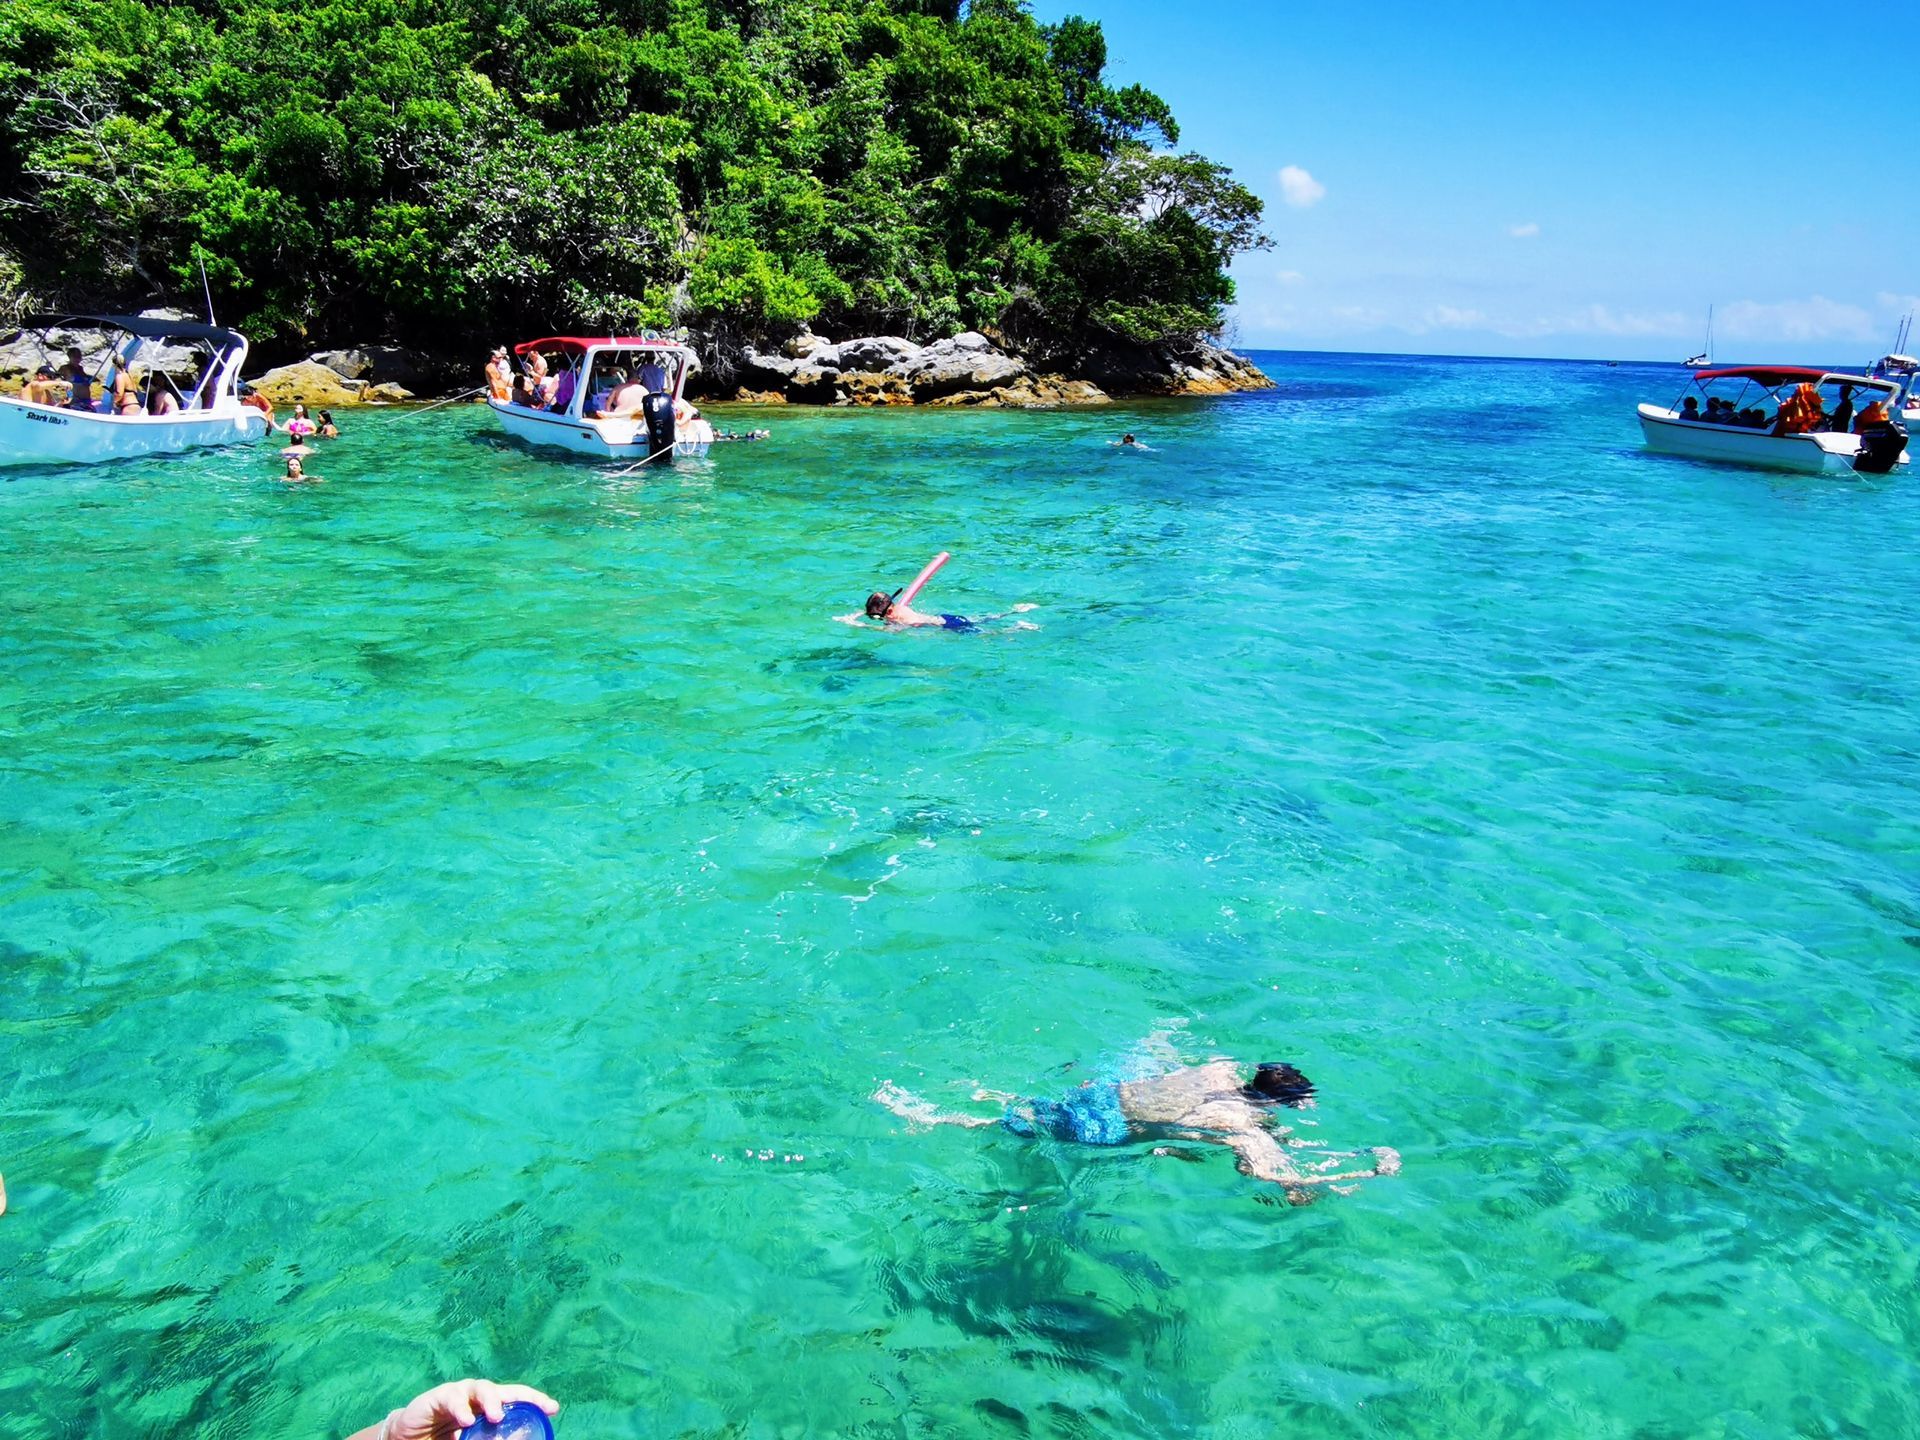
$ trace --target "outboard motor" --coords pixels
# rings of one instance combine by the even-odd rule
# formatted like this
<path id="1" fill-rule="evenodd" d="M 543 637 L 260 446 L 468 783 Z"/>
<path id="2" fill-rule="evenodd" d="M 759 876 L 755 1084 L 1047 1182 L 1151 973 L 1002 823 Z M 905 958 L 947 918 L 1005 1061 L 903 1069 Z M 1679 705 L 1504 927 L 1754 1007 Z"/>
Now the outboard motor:
<path id="1" fill-rule="evenodd" d="M 649 456 L 656 461 L 668 463 L 672 462 L 675 433 L 674 402 L 671 395 L 663 392 L 648 393 L 643 402 L 643 416 L 648 439 Z"/>
<path id="2" fill-rule="evenodd" d="M 1880 475 L 1889 473 L 1897 464 L 1907 444 L 1908 432 L 1899 421 L 1890 420 L 1860 433 L 1860 445 L 1853 464 L 1855 473 Z"/>

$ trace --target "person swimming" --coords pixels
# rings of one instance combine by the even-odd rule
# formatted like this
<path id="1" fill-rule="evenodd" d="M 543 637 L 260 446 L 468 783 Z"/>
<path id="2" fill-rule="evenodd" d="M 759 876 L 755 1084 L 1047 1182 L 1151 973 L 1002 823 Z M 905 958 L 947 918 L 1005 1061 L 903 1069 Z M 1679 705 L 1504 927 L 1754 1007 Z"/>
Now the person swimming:
<path id="1" fill-rule="evenodd" d="M 942 1110 L 887 1080 L 870 1098 L 912 1123 L 977 1128 L 998 1125 L 1016 1135 L 1106 1146 L 1157 1140 L 1194 1140 L 1231 1149 L 1242 1174 L 1281 1185 L 1290 1204 L 1305 1205 L 1317 1198 L 1313 1186 L 1327 1185 L 1342 1194 L 1341 1183 L 1397 1174 L 1401 1163 L 1397 1150 L 1373 1146 L 1371 1168 L 1334 1172 L 1341 1161 L 1358 1158 L 1362 1151 L 1325 1151 L 1314 1142 L 1290 1138 L 1293 1131 L 1272 1121 L 1276 1108 L 1314 1109 L 1315 1085 L 1291 1063 L 1259 1063 L 1250 1077 L 1233 1061 L 1218 1060 L 1135 1081 L 1089 1081 L 1060 1098 L 1023 1098 L 982 1090 L 973 1092 L 975 1101 L 998 1100 L 1004 1106 L 998 1118 Z M 1302 1168 L 1290 1151 L 1312 1149 L 1319 1157 Z M 1154 1154 L 1174 1153 L 1169 1147 L 1155 1146 Z"/>
<path id="2" fill-rule="evenodd" d="M 927 614 L 916 611 L 897 601 L 898 592 L 874 591 L 867 599 L 864 612 L 867 618 L 879 620 L 887 624 L 911 627 L 934 626 L 958 632 L 978 631 L 979 625 L 968 617 L 952 614 Z"/>
<path id="3" fill-rule="evenodd" d="M 1119 448 L 1128 448 L 1150 453 L 1151 448 L 1138 440 L 1135 435 L 1129 432 L 1125 434 L 1119 440 L 1108 443 Z"/>

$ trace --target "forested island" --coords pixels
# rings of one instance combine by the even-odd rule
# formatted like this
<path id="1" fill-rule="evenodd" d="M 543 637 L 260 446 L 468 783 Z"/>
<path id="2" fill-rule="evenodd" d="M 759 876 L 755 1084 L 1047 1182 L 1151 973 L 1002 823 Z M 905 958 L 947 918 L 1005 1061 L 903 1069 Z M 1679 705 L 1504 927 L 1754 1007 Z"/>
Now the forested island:
<path id="1" fill-rule="evenodd" d="M 1260 200 L 1217 163 L 1179 148 L 1179 127 L 1166 102 L 1141 85 L 1110 85 L 1101 26 L 1080 18 L 1043 26 L 1017 0 L 743 0 L 13 0 L 0 18 L 0 298 L 14 310 L 200 308 L 202 264 L 219 318 L 248 332 L 265 358 L 290 358 L 327 345 L 384 343 L 470 357 L 495 341 L 554 332 L 691 328 L 717 387 L 750 383 L 753 353 L 805 355 L 807 334 L 900 337 L 919 344 L 978 330 L 1038 376 L 1144 378 L 1208 352 L 1234 292 L 1225 267 L 1236 254 L 1266 246 Z"/>

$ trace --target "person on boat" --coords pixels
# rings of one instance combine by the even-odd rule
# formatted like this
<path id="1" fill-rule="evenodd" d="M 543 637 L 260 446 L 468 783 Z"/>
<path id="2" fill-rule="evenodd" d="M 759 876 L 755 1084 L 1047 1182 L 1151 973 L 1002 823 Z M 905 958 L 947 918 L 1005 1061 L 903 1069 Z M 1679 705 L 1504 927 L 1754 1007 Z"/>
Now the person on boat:
<path id="1" fill-rule="evenodd" d="M 513 389 L 509 353 L 506 347 L 500 346 L 495 348 L 485 367 L 485 381 L 490 398 L 503 403 L 511 399 Z"/>
<path id="2" fill-rule="evenodd" d="M 1826 418 L 1816 385 L 1802 382 L 1781 405 L 1772 433 L 1776 436 L 1804 434 L 1813 432 L 1821 428 Z"/>
<path id="3" fill-rule="evenodd" d="M 296 444 L 302 444 L 316 433 L 317 427 L 309 415 L 307 406 L 303 403 L 296 403 L 291 417 L 282 429 Z"/>
<path id="4" fill-rule="evenodd" d="M 315 434 L 320 438 L 334 439 L 339 437 L 339 430 L 329 410 L 322 409 L 318 414 L 318 427 Z"/>
<path id="5" fill-rule="evenodd" d="M 984 1090 L 973 1092 L 974 1101 L 999 1101 L 1003 1108 L 997 1117 L 942 1110 L 887 1080 L 870 1097 L 898 1116 L 916 1124 L 982 1128 L 998 1125 L 1016 1135 L 1103 1146 L 1186 1140 L 1219 1145 L 1231 1150 L 1243 1175 L 1281 1185 L 1290 1204 L 1305 1205 L 1318 1198 L 1312 1187 L 1398 1174 L 1402 1162 L 1396 1150 L 1374 1146 L 1371 1167 L 1328 1173 L 1361 1152 L 1328 1152 L 1292 1137 L 1291 1129 L 1274 1122 L 1278 1108 L 1308 1109 L 1314 1106 L 1315 1086 L 1290 1063 L 1261 1063 L 1249 1074 L 1231 1060 L 1217 1060 L 1134 1081 L 1088 1081 L 1060 1098 L 1022 1098 Z M 1313 1149 L 1317 1157 L 1303 1168 L 1289 1151 Z M 1171 1146 L 1155 1145 L 1155 1154 L 1171 1153 Z"/>
<path id="6" fill-rule="evenodd" d="M 110 410 L 115 416 L 137 416 L 143 412 L 139 394 L 139 388 L 124 358 L 116 353 L 109 359 Z"/>
<path id="7" fill-rule="evenodd" d="M 443 1383 L 415 1397 L 404 1406 L 390 1411 L 382 1420 L 350 1435 L 347 1440 L 455 1440 L 461 1431 L 476 1424 L 483 1417 L 496 1425 L 504 1418 L 505 1406 L 516 1401 L 532 1404 L 550 1417 L 558 1413 L 560 1404 L 536 1388 L 515 1384 L 497 1384 L 487 1379 L 464 1379 Z"/>
<path id="8" fill-rule="evenodd" d="M 1699 421 L 1701 417 L 1697 398 L 1692 396 L 1686 396 L 1683 401 L 1679 419 L 1689 421 Z"/>
<path id="9" fill-rule="evenodd" d="M 556 379 L 550 409 L 557 413 L 565 413 L 569 408 L 579 382 L 579 367 L 577 363 L 570 365 Z"/>
<path id="10" fill-rule="evenodd" d="M 544 354 L 536 350 L 528 354 L 524 363 L 524 370 L 535 408 L 546 408 L 551 404 L 559 379 L 551 374 L 549 365 Z"/>
<path id="11" fill-rule="evenodd" d="M 514 405 L 530 409 L 536 407 L 537 401 L 532 375 L 524 369 L 514 377 L 510 403 Z"/>
<path id="12" fill-rule="evenodd" d="M 188 396 L 188 407 L 202 409 L 211 408 L 213 400 L 209 378 L 215 364 L 215 355 L 201 351 L 195 358 L 195 372 L 191 391 Z"/>
<path id="13" fill-rule="evenodd" d="M 287 455 L 286 460 L 286 470 L 281 478 L 288 483 L 324 483 L 324 477 L 308 473 L 304 469 L 304 463 L 301 455 Z"/>
<path id="14" fill-rule="evenodd" d="M 644 386 L 647 393 L 659 393 L 668 390 L 668 382 L 666 369 L 657 358 L 650 356 L 639 368 L 637 377 L 640 384 Z"/>
<path id="15" fill-rule="evenodd" d="M 637 372 L 617 381 L 600 409 L 602 418 L 640 418 L 644 412 L 644 403 L 648 390 Z"/>
<path id="16" fill-rule="evenodd" d="M 1829 415 L 1823 428 L 1834 433 L 1848 433 L 1851 429 L 1855 415 L 1852 386 L 1844 384 L 1840 386 L 1838 402 L 1833 412 Z"/>
<path id="17" fill-rule="evenodd" d="M 22 398 L 28 403 L 53 408 L 60 404 L 60 386 L 50 365 L 41 364 L 23 389 Z"/>
<path id="18" fill-rule="evenodd" d="M 157 371 L 150 375 L 149 384 L 148 414 L 156 416 L 172 415 L 181 409 L 179 400 L 168 377 Z"/>
<path id="19" fill-rule="evenodd" d="M 87 370 L 81 350 L 76 345 L 67 350 L 67 366 L 61 377 L 68 386 L 66 408 L 82 411 L 93 412 L 96 408 L 93 393 L 93 378 Z"/>

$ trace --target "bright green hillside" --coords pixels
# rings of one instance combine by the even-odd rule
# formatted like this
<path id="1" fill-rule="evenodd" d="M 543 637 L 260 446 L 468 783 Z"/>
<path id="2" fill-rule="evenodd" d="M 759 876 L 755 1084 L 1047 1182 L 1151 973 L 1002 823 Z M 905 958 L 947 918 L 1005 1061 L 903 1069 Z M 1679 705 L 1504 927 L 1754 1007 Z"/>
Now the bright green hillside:
<path id="1" fill-rule="evenodd" d="M 221 314 L 266 339 L 470 339 L 567 325 L 629 327 L 687 321 L 766 333 L 808 319 L 834 331 L 934 335 L 986 324 L 1051 349 L 1104 339 L 1149 340 L 1215 329 L 1233 290 L 1222 268 L 1234 253 L 1261 244 L 1259 200 L 1204 157 L 1177 153 L 1178 127 L 1164 102 L 1143 88 L 1105 83 L 1106 42 L 1094 22 L 1039 26 L 1017 0 L 314 0 L 7 0 L 0 20 L 0 166 L 0 283 L 66 306 L 197 299 L 196 255 L 206 258 Z"/>

